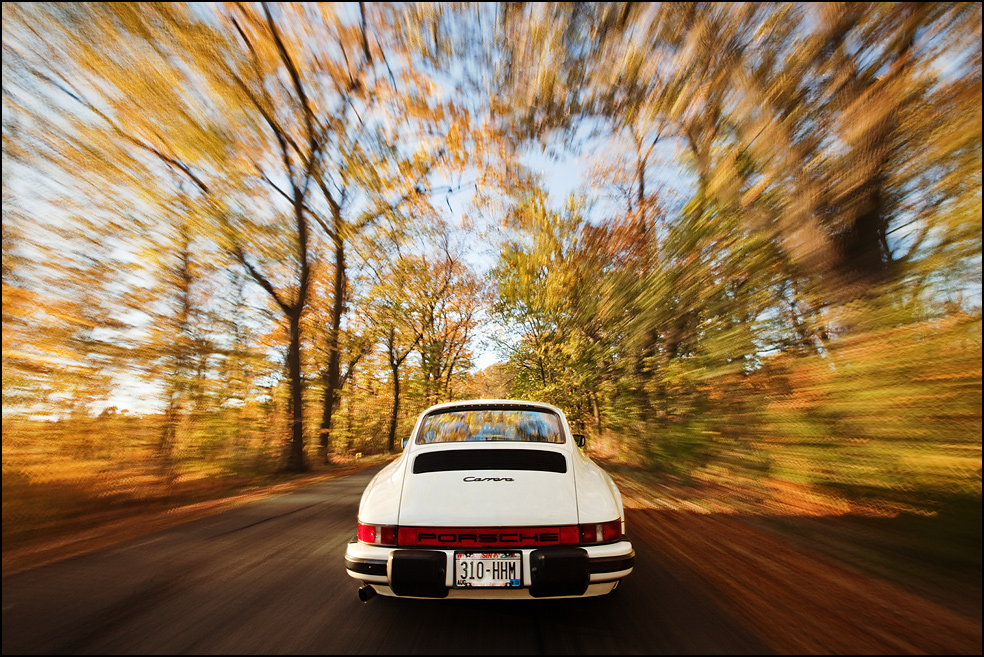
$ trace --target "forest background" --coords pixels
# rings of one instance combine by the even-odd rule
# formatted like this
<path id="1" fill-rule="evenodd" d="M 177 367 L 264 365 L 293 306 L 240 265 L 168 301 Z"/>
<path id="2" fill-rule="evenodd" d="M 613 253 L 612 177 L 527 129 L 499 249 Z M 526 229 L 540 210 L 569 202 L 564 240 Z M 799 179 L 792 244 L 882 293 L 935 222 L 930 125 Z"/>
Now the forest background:
<path id="1" fill-rule="evenodd" d="M 205 496 L 285 472 L 300 472 L 397 450 L 419 412 L 433 402 L 472 397 L 516 397 L 547 401 L 561 407 L 598 455 L 679 482 L 744 482 L 752 488 L 786 481 L 889 513 L 927 514 L 954 503 L 976 508 L 979 547 L 981 482 L 981 10 L 979 3 L 844 4 L 590 3 L 258 4 L 3 4 L 3 550 L 97 512 Z M 574 161 L 589 162 L 565 199 L 551 183 Z M 478 370 L 476 360 L 490 352 L 501 360 Z"/>

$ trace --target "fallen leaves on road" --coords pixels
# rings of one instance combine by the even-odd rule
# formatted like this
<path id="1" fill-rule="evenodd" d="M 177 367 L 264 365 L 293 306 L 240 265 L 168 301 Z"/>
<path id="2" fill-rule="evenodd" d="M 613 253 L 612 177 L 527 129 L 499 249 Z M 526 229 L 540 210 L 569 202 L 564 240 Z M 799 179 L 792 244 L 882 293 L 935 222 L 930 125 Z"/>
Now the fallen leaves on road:
<path id="1" fill-rule="evenodd" d="M 685 500 L 671 492 L 642 484 L 616 474 L 615 479 L 623 493 L 631 536 L 658 549 L 670 561 L 701 576 L 721 601 L 778 653 L 911 654 L 979 654 L 981 650 L 981 615 L 967 616 L 858 569 L 786 541 L 750 522 L 749 506 L 730 505 L 710 495 L 707 500 Z M 804 497 L 794 494 L 783 504 L 760 499 L 759 511 L 809 515 L 849 513 L 848 508 L 820 496 Z"/>

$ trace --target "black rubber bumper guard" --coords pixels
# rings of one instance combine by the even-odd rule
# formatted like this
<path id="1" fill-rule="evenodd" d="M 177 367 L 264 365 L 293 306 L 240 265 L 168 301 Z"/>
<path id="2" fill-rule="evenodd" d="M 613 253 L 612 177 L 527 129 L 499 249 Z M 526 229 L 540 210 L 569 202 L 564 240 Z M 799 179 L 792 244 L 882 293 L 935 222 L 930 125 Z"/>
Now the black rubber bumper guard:
<path id="1" fill-rule="evenodd" d="M 631 568 L 634 564 L 634 552 L 629 555 L 589 559 L 586 549 L 574 547 L 566 548 L 557 547 L 535 550 L 530 554 L 531 580 L 529 590 L 532 598 L 583 595 L 587 589 L 592 574 L 615 573 Z M 346 559 L 346 568 L 354 572 L 369 575 L 388 575 L 393 592 L 400 596 L 439 598 L 447 597 L 449 590 L 445 583 L 447 558 L 445 552 L 429 550 L 395 550 L 390 556 L 391 564 L 381 560 L 356 560 Z"/>

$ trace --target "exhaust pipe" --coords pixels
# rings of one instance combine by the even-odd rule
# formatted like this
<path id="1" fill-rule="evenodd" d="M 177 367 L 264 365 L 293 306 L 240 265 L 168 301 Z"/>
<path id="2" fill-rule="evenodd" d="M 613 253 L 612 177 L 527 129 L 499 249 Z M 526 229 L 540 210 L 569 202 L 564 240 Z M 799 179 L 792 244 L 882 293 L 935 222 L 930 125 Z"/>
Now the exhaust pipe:
<path id="1" fill-rule="evenodd" d="M 364 603 L 368 603 L 377 593 L 370 585 L 364 583 L 358 590 L 358 595 L 360 600 Z"/>

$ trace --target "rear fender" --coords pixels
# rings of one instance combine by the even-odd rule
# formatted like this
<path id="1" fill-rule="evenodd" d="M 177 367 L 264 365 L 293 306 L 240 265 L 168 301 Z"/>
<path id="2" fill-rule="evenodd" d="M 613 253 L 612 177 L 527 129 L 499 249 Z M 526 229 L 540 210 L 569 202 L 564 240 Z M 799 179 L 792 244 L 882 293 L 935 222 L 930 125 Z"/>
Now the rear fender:
<path id="1" fill-rule="evenodd" d="M 382 525 L 394 525 L 398 524 L 400 506 L 404 476 L 404 470 L 407 459 L 405 453 L 382 469 L 370 482 L 363 493 L 360 503 L 358 517 L 360 522 Z"/>
<path id="2" fill-rule="evenodd" d="M 608 474 L 588 458 L 583 456 L 579 458 L 575 455 L 573 466 L 576 482 L 579 523 L 599 523 L 618 519 L 622 521 L 624 534 L 624 512 L 620 493 Z"/>

